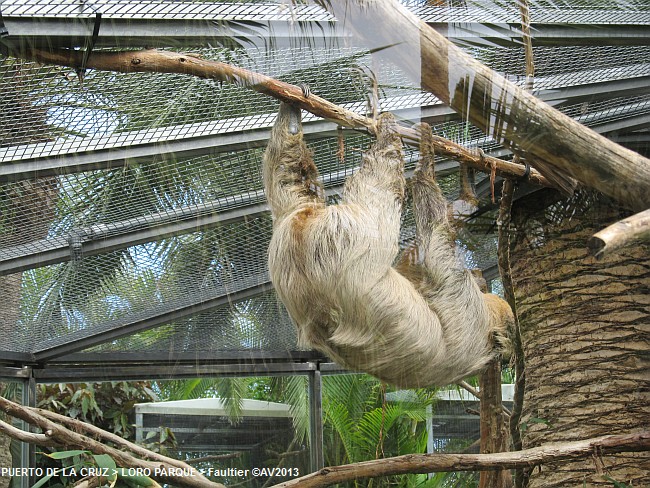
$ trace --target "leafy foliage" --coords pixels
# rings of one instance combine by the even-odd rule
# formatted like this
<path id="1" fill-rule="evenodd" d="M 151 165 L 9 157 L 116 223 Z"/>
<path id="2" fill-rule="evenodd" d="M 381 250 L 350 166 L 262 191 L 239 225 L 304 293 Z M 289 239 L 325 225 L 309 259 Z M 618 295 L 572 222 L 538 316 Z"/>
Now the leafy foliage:
<path id="1" fill-rule="evenodd" d="M 370 376 L 357 374 L 323 376 L 323 420 L 325 465 L 332 466 L 412 453 L 426 453 L 427 432 L 426 427 L 427 407 L 434 405 L 435 390 L 391 391 L 384 385 Z M 309 414 L 306 376 L 293 376 L 179 380 L 155 383 L 154 387 L 164 399 L 175 400 L 213 396 L 225 399 L 230 395 L 231 422 L 237 422 L 238 410 L 232 406 L 240 405 L 244 398 L 289 403 L 293 415 L 295 434 L 293 446 L 304 445 L 309 432 Z M 448 488 L 476 486 L 476 473 L 439 473 L 431 475 L 407 475 L 342 484 L 341 487 L 379 487 L 397 486 L 407 488 Z M 450 449 L 467 447 L 450 443 Z"/>
<path id="2" fill-rule="evenodd" d="M 38 407 L 85 422 L 118 435 L 127 440 L 134 441 L 133 414 L 135 403 L 156 401 L 157 397 L 148 381 L 128 382 L 117 382 L 53 384 L 41 384 L 37 385 Z M 86 451 L 55 451 L 40 453 L 39 466 L 45 468 L 53 468 L 46 472 L 54 473 L 53 469 L 60 469 L 54 474 L 43 478 L 32 488 L 67 486 L 79 480 L 83 475 L 82 467 L 93 467 L 109 469 L 113 476 L 108 481 L 111 486 L 127 486 L 133 488 L 159 486 L 149 478 L 133 475 L 120 469 L 108 455 L 95 455 Z M 157 442 L 144 445 L 149 449 L 157 451 L 173 445 L 175 441 L 172 433 L 164 428 Z"/>
<path id="3" fill-rule="evenodd" d="M 49 384 L 38 384 L 38 402 L 37 406 L 66 416 L 86 422 L 127 439 L 133 438 L 132 414 L 134 405 L 138 403 L 155 401 L 157 399 L 148 382 L 124 382 Z"/>
<path id="4" fill-rule="evenodd" d="M 372 377 L 365 375 L 337 375 L 324 377 L 323 394 L 323 409 L 326 465 L 337 465 L 412 453 L 421 453 L 426 451 L 427 434 L 426 429 L 426 408 L 434 403 L 434 390 L 423 389 L 410 391 L 408 396 L 400 399 L 401 392 L 393 392 L 394 401 L 388 401 L 387 387 Z M 371 486 L 375 487 L 394 486 L 412 487 L 441 486 L 446 485 L 432 485 L 425 475 L 409 475 L 347 483 L 347 486 Z"/>

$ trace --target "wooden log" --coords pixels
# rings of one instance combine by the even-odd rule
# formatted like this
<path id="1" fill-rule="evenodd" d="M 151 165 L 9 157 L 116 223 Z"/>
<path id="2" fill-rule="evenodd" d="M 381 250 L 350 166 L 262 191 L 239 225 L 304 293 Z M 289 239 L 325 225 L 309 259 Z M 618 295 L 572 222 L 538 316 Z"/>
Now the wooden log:
<path id="1" fill-rule="evenodd" d="M 558 111 L 507 80 L 465 53 L 395 0 L 328 0 L 325 5 L 343 26 L 351 29 L 372 52 L 389 59 L 425 88 L 459 113 L 462 118 L 470 121 L 501 143 L 512 148 L 550 180 L 570 190 L 572 177 L 584 185 L 598 190 L 632 209 L 643 210 L 650 207 L 650 161 L 636 153 L 610 141 Z"/>
<path id="2" fill-rule="evenodd" d="M 620 248 L 640 242 L 650 240 L 650 209 L 629 217 L 613 224 L 592 236 L 587 242 L 587 246 L 591 254 L 600 259 Z"/>
<path id="3" fill-rule="evenodd" d="M 549 461 L 556 462 L 571 459 L 592 457 L 595 451 L 602 455 L 611 453 L 650 450 L 650 431 L 629 434 L 611 435 L 581 441 L 550 444 L 513 453 L 481 454 L 413 454 L 321 469 L 317 472 L 279 484 L 274 487 L 296 487 L 307 488 L 322 487 L 348 480 L 411 473 L 423 473 L 445 471 L 503 470 L 523 466 L 535 466 Z M 168 474 L 151 477 L 160 481 L 190 488 L 226 488 L 221 484 L 210 481 L 193 468 L 178 460 L 173 460 L 156 453 L 147 453 L 125 441 L 120 442 L 119 446 L 151 460 L 138 459 L 128 452 L 116 449 L 83 434 L 72 430 L 51 419 L 63 420 L 61 416 L 48 412 L 46 417 L 43 410 L 24 406 L 0 397 L 0 410 L 15 418 L 23 420 L 32 426 L 42 430 L 43 434 L 30 435 L 4 422 L 0 422 L 0 431 L 10 436 L 38 445 L 55 445 L 86 450 L 99 454 L 107 454 L 113 458 L 118 466 L 140 468 L 154 472 L 162 470 Z M 64 423 L 105 440 L 112 440 L 115 435 L 71 419 L 65 419 Z M 174 471 L 181 466 L 188 471 L 182 476 Z"/>
<path id="4" fill-rule="evenodd" d="M 520 451 L 489 454 L 414 454 L 325 468 L 311 474 L 275 485 L 270 488 L 320 488 L 350 480 L 410 473 L 494 470 L 510 469 L 523 466 L 532 467 L 551 461 L 555 463 L 564 460 L 593 457 L 595 453 L 603 455 L 615 452 L 650 450 L 650 432 L 614 435 L 572 442 L 550 444 Z"/>

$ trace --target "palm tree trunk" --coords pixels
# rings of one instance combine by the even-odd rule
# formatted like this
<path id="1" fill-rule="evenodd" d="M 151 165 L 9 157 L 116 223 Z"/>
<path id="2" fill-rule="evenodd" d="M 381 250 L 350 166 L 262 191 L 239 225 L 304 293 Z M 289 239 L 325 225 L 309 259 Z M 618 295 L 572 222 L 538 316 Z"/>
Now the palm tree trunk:
<path id="1" fill-rule="evenodd" d="M 544 191 L 518 203 L 513 210 L 513 222 L 516 230 L 512 253 L 512 274 L 516 290 L 526 368 L 526 385 L 521 423 L 524 449 L 556 441 L 570 441 L 606 434 L 636 432 L 646 427 L 650 416 L 650 375 L 648 367 L 648 346 L 650 342 L 650 254 L 647 246 L 630 247 L 599 261 L 589 256 L 586 243 L 590 236 L 607 225 L 624 217 L 624 212 L 602 196 L 584 192 L 567 201 L 560 201 L 555 191 Z M 636 486 L 650 486 L 650 452 L 601 456 L 595 453 L 593 459 L 537 469 L 529 474 L 529 487 L 612 486 L 612 480 Z"/>

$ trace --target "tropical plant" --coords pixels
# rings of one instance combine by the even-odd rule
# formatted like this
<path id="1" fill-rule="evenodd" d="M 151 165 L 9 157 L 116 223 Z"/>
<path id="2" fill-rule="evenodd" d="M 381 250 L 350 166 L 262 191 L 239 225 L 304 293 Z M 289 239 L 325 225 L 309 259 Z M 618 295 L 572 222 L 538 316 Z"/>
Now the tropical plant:
<path id="1" fill-rule="evenodd" d="M 44 474 L 31 488 L 38 488 L 45 486 L 52 488 L 66 487 L 71 485 L 85 482 L 89 486 L 93 485 L 91 481 L 95 482 L 97 486 L 103 486 L 131 488 L 160 488 L 159 484 L 140 470 L 118 467 L 115 462 L 108 454 L 94 454 L 90 451 L 80 450 L 73 450 L 69 451 L 60 451 L 52 453 L 38 453 L 56 462 L 55 466 L 44 470 L 40 467 Z"/>
<path id="2" fill-rule="evenodd" d="M 37 389 L 37 406 L 66 416 L 86 422 L 113 433 L 117 434 L 126 439 L 133 439 L 133 408 L 136 403 L 156 401 L 157 397 L 151 388 L 149 383 L 144 381 L 134 382 L 120 382 L 84 383 L 50 384 L 38 384 Z"/>
<path id="3" fill-rule="evenodd" d="M 149 382 L 142 381 L 132 382 L 121 382 L 46 384 L 37 384 L 37 407 L 41 408 L 85 422 L 117 435 L 126 440 L 134 441 L 133 415 L 135 403 L 156 401 L 157 397 L 151 388 Z M 96 473 L 97 471 L 82 468 L 98 468 L 111 469 L 110 483 L 129 487 L 145 486 L 156 487 L 155 483 L 136 474 L 131 475 L 116 468 L 114 461 L 107 455 L 95 455 L 85 451 L 64 451 L 48 450 L 40 453 L 37 466 L 44 473 L 34 488 L 44 485 L 50 487 L 67 486 L 76 482 L 85 477 L 84 473 Z M 161 434 L 144 440 L 145 447 L 154 451 L 163 451 L 176 443 L 173 434 L 169 429 L 162 427 Z"/>
<path id="4" fill-rule="evenodd" d="M 428 389 L 408 390 L 392 390 L 377 380 L 367 375 L 358 374 L 326 375 L 323 380 L 323 408 L 325 465 L 331 466 L 405 454 L 426 452 L 427 440 L 426 420 L 428 407 L 435 404 L 435 390 Z M 385 487 L 389 486 L 412 487 L 436 487 L 473 486 L 473 475 L 449 473 L 432 475 L 408 475 L 346 483 L 341 486 L 358 487 Z"/>

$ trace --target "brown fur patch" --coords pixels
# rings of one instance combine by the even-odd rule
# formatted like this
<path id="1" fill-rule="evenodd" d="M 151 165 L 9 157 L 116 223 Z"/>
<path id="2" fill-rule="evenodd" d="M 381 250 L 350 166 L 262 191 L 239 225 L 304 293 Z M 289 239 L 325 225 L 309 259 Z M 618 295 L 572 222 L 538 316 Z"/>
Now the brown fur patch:
<path id="1" fill-rule="evenodd" d="M 401 256 L 397 267 L 404 268 L 418 264 L 420 260 L 420 249 L 418 243 L 412 244 L 404 250 Z"/>
<path id="2" fill-rule="evenodd" d="M 415 243 L 404 250 L 398 262 L 395 266 L 395 269 L 415 286 L 415 288 L 419 290 L 421 286 L 426 285 L 426 272 L 420 264 L 420 254 L 421 250 L 419 244 Z"/>
<path id="3" fill-rule="evenodd" d="M 306 195 L 319 198 L 322 192 L 322 187 L 318 179 L 318 170 L 314 163 L 310 151 L 309 153 L 305 153 L 299 162 L 300 171 L 303 187 Z"/>
<path id="4" fill-rule="evenodd" d="M 295 214 L 295 215 L 291 221 L 291 231 L 293 243 L 293 248 L 295 252 L 294 257 L 294 263 L 304 271 L 304 267 L 308 264 L 309 259 L 305 252 L 304 236 L 309 225 L 322 212 L 318 209 L 313 207 L 306 207 Z"/>
<path id="5" fill-rule="evenodd" d="M 316 218 L 320 213 L 317 208 L 311 207 L 307 207 L 296 213 L 291 222 L 292 228 L 292 234 L 296 241 L 300 243 L 300 248 L 303 240 L 304 233 L 310 222 Z"/>

